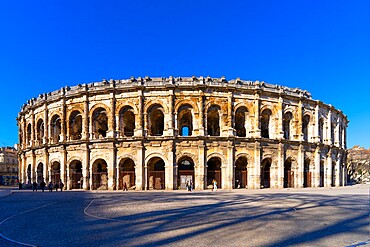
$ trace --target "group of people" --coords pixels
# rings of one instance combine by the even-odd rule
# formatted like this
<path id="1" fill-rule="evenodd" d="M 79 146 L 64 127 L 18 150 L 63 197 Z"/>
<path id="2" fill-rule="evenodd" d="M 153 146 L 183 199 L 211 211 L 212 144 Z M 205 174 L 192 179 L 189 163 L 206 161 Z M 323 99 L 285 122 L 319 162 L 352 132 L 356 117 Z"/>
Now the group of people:
<path id="1" fill-rule="evenodd" d="M 188 180 L 186 184 L 186 187 L 189 192 L 193 192 L 193 184 L 192 180 Z"/>
<path id="2" fill-rule="evenodd" d="M 49 192 L 52 192 L 54 188 L 57 192 L 59 188 L 61 192 L 62 190 L 63 192 L 64 184 L 61 179 L 59 182 L 57 182 L 54 184 L 50 181 L 47 187 L 48 187 Z M 37 192 L 38 188 L 38 184 L 35 180 L 32 184 L 32 190 Z M 40 189 L 44 192 L 46 186 L 46 182 L 43 180 L 44 181 L 40 182 Z"/>

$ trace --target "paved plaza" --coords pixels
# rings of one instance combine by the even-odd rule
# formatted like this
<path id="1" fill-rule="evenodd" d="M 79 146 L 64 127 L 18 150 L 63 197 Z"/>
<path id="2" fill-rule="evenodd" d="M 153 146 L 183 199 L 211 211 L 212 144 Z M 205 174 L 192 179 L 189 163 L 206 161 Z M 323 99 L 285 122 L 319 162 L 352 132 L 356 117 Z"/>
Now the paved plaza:
<path id="1" fill-rule="evenodd" d="M 294 246 L 370 246 L 369 238 L 369 185 L 357 185 L 348 187 L 295 189 L 229 190 L 189 192 L 183 191 L 105 191 L 34 192 L 27 190 L 20 191 L 0 188 L 0 246 L 145 246 Z"/>

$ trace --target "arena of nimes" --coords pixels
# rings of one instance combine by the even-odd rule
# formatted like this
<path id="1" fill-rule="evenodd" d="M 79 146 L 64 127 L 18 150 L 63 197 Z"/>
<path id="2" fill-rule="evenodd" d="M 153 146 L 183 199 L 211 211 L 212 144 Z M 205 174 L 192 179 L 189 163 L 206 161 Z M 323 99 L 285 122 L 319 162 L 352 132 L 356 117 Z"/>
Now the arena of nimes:
<path id="1" fill-rule="evenodd" d="M 282 188 L 342 186 L 346 184 L 346 130 L 349 120 L 340 110 L 312 98 L 308 91 L 255 81 L 206 77 L 132 78 L 124 80 L 111 80 L 61 88 L 56 91 L 42 94 L 23 105 L 17 118 L 19 131 L 18 155 L 20 167 L 20 183 L 29 184 L 35 181 L 57 182 L 62 180 L 68 190 L 76 189 L 95 190 L 121 190 L 126 183 L 129 189 L 144 190 L 164 190 L 184 189 L 187 182 L 191 180 L 196 190 L 209 189 L 213 181 L 217 181 L 218 187 L 223 189 L 244 188 Z"/>

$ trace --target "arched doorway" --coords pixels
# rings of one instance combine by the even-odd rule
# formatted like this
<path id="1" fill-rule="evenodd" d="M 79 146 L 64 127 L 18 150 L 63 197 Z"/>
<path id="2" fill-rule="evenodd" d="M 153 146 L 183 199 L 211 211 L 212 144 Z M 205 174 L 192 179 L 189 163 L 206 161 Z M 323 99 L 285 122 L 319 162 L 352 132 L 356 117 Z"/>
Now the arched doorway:
<path id="1" fill-rule="evenodd" d="M 303 187 L 309 187 L 313 186 L 311 184 L 311 179 L 312 177 L 310 169 L 310 160 L 308 159 L 307 158 L 304 162 L 304 178 Z"/>
<path id="2" fill-rule="evenodd" d="M 260 124 L 261 132 L 261 137 L 266 138 L 270 138 L 270 132 L 269 134 L 270 124 L 270 119 L 272 114 L 271 110 L 267 109 L 266 109 L 262 111 L 261 116 Z"/>
<path id="3" fill-rule="evenodd" d="M 193 188 L 195 188 L 194 177 L 194 164 L 191 158 L 186 157 L 181 159 L 180 160 L 178 164 L 178 187 L 181 189 L 186 189 L 186 185 L 188 181 L 193 183 Z"/>
<path id="4" fill-rule="evenodd" d="M 42 183 L 40 182 L 43 181 L 44 177 L 43 176 L 43 169 L 44 171 L 43 167 L 43 163 L 40 162 L 37 167 L 37 178 L 36 180 L 38 184 Z"/>
<path id="5" fill-rule="evenodd" d="M 149 110 L 148 111 L 148 125 L 149 135 L 154 136 L 162 136 L 164 131 L 164 110 L 162 106 L 157 104 L 152 106 L 151 106 Z"/>
<path id="6" fill-rule="evenodd" d="M 96 139 L 105 138 L 107 134 L 108 128 L 108 120 L 107 113 L 105 109 L 101 107 L 100 107 L 95 110 L 94 111 L 92 115 L 92 128 L 95 140 Z"/>
<path id="7" fill-rule="evenodd" d="M 212 157 L 207 163 L 207 186 L 214 184 L 211 182 L 215 179 L 217 183 L 217 187 L 220 188 L 222 187 L 221 165 L 221 159 L 217 157 Z"/>
<path id="8" fill-rule="evenodd" d="M 192 118 L 192 107 L 189 105 L 184 105 L 180 107 L 178 113 L 178 127 L 180 132 L 180 136 L 191 136 L 192 134 L 193 127 Z"/>
<path id="9" fill-rule="evenodd" d="M 264 159 L 261 164 L 261 188 L 270 188 L 270 176 L 271 160 L 267 158 L 268 159 Z"/>
<path id="10" fill-rule="evenodd" d="M 108 172 L 107 165 L 106 161 L 102 159 L 98 159 L 93 163 L 92 170 L 92 189 L 95 190 L 97 189 L 102 190 L 107 190 L 108 188 Z"/>
<path id="11" fill-rule="evenodd" d="M 160 190 L 165 189 L 165 163 L 161 158 L 157 157 L 150 159 L 148 163 L 148 177 L 147 185 L 150 190 Z"/>
<path id="12" fill-rule="evenodd" d="M 210 136 L 220 136 L 220 115 L 219 117 L 220 108 L 218 105 L 214 105 L 210 107 L 207 112 L 207 134 Z"/>
<path id="13" fill-rule="evenodd" d="M 319 170 L 320 174 L 320 182 L 319 187 L 324 187 L 324 161 L 320 161 L 320 172 Z"/>
<path id="14" fill-rule="evenodd" d="M 31 178 L 31 164 L 29 164 L 27 168 L 27 184 L 31 184 L 32 183 Z"/>
<path id="15" fill-rule="evenodd" d="M 51 176 L 50 181 L 54 184 L 60 181 L 61 180 L 60 173 L 60 163 L 58 162 L 53 162 L 51 166 Z"/>
<path id="16" fill-rule="evenodd" d="M 288 158 L 284 163 L 284 188 L 290 188 L 294 187 L 294 172 L 292 170 L 292 163 L 291 158 Z"/>
<path id="17" fill-rule="evenodd" d="M 117 189 L 123 189 L 123 184 L 126 183 L 128 189 L 134 186 L 135 186 L 135 164 L 133 160 L 129 158 L 125 158 L 127 159 L 122 159 L 119 164 L 119 188 Z"/>
<path id="18" fill-rule="evenodd" d="M 121 109 L 119 115 L 119 126 L 120 136 L 125 137 L 130 137 L 134 135 L 135 125 L 135 117 L 134 110 L 132 107 L 128 106 Z"/>
<path id="19" fill-rule="evenodd" d="M 247 174 L 248 176 L 247 169 L 248 161 L 246 157 L 239 157 L 235 163 L 235 188 L 246 188 L 248 183 L 247 180 Z"/>
<path id="20" fill-rule="evenodd" d="M 75 160 L 70 163 L 70 173 L 69 171 L 70 187 L 72 189 L 79 189 L 83 187 L 82 170 L 82 164 L 80 161 L 76 160 Z"/>
<path id="21" fill-rule="evenodd" d="M 331 186 L 333 187 L 335 186 L 336 174 L 336 163 L 334 162 L 332 162 L 332 173 Z"/>

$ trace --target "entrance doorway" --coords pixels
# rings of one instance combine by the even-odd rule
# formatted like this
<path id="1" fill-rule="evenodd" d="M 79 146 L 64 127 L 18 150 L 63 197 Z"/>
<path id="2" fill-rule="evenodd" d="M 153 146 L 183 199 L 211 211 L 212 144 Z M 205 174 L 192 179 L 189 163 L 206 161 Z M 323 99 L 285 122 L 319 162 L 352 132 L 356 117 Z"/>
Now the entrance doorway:
<path id="1" fill-rule="evenodd" d="M 264 159 L 261 164 L 261 188 L 270 188 L 270 173 L 271 163 L 271 159 Z"/>
<path id="2" fill-rule="evenodd" d="M 70 183 L 71 189 L 79 189 L 83 187 L 82 170 L 82 164 L 80 161 L 76 160 L 75 160 L 70 163 L 70 171 L 69 178 L 71 181 Z"/>
<path id="3" fill-rule="evenodd" d="M 289 158 L 285 161 L 284 166 L 284 188 L 290 188 L 294 187 L 294 172 L 292 170 L 292 165 L 291 158 Z"/>
<path id="4" fill-rule="evenodd" d="M 193 188 L 195 187 L 194 178 L 194 166 L 193 161 L 189 158 L 185 158 L 181 160 L 180 161 L 178 167 L 178 185 L 179 189 L 186 189 L 186 186 L 188 182 L 193 184 Z"/>
<path id="5" fill-rule="evenodd" d="M 242 157 L 238 158 L 235 164 L 235 188 L 246 188 L 247 186 L 247 177 L 248 173 L 247 172 L 247 168 L 248 162 L 246 157 Z"/>
<path id="6" fill-rule="evenodd" d="M 135 186 L 135 165 L 133 160 L 128 158 L 121 161 L 119 165 L 119 188 L 117 189 L 123 189 L 123 184 L 126 183 L 127 188 L 131 188 L 131 187 Z"/>
<path id="7" fill-rule="evenodd" d="M 222 187 L 221 165 L 221 159 L 217 157 L 212 157 L 207 163 L 207 186 L 212 185 L 214 180 L 217 182 L 217 187 L 220 188 Z"/>
<path id="8" fill-rule="evenodd" d="M 160 158 L 156 157 L 151 159 L 148 163 L 148 178 L 147 185 L 149 190 L 161 190 L 165 189 L 165 165 L 164 161 Z"/>

